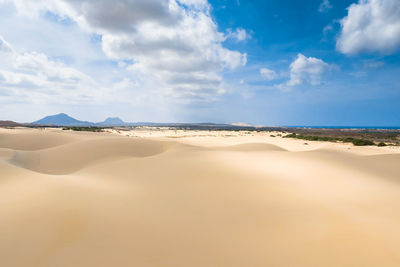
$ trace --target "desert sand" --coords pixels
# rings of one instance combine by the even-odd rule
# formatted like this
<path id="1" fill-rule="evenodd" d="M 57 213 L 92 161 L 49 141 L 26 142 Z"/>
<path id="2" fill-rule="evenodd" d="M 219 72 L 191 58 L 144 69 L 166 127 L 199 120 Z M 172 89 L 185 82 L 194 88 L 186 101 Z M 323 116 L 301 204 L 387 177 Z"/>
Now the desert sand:
<path id="1" fill-rule="evenodd" d="M 0 129 L 0 267 L 58 266 L 266 266 L 400 266 L 400 150 L 395 147 L 354 147 L 348 144 L 313 142 L 271 137 L 269 133 L 156 130 L 146 128 L 133 131 L 110 130 L 104 133 L 92 133 L 65 131 L 58 129 Z"/>

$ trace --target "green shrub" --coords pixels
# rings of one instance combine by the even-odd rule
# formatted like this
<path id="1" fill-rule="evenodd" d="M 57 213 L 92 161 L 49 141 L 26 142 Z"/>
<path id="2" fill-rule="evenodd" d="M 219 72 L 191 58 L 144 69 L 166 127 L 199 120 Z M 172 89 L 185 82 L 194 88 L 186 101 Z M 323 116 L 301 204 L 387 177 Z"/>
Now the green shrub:
<path id="1" fill-rule="evenodd" d="M 355 139 L 352 141 L 353 145 L 358 146 L 366 146 L 375 145 L 375 143 L 369 140 L 361 139 Z"/>
<path id="2" fill-rule="evenodd" d="M 381 143 L 377 143 L 379 144 L 376 146 L 381 147 L 387 146 L 387 144 L 383 142 L 379 142 Z"/>
<path id="3" fill-rule="evenodd" d="M 358 139 L 350 137 L 342 138 L 337 137 L 321 136 L 308 136 L 300 134 L 299 134 L 294 133 L 283 136 L 285 138 L 293 138 L 305 140 L 310 141 L 328 141 L 335 142 L 339 141 L 341 142 L 352 143 L 356 146 L 365 146 L 374 145 L 376 144 L 372 141 L 364 139 Z M 381 143 L 383 144 L 378 144 L 378 146 L 383 146 L 387 144 Z"/>
<path id="4" fill-rule="evenodd" d="M 104 131 L 100 128 L 96 127 L 64 127 L 63 130 L 81 131 L 96 132 L 101 132 Z"/>
<path id="5" fill-rule="evenodd" d="M 347 143 L 352 143 L 354 140 L 355 139 L 351 137 L 347 137 L 345 138 L 339 138 L 339 142 L 340 141 Z"/>
<path id="6" fill-rule="evenodd" d="M 293 133 L 291 134 L 289 134 L 282 137 L 284 138 L 295 138 L 298 136 L 294 133 Z"/>

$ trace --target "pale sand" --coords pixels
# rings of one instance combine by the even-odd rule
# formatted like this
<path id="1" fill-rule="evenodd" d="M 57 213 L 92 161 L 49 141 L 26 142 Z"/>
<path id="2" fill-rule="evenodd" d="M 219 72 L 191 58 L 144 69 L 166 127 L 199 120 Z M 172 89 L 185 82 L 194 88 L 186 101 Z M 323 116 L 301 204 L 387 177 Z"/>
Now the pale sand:
<path id="1" fill-rule="evenodd" d="M 99 133 L 68 132 L 55 129 L 0 129 L 0 267 L 15 266 L 189 266 L 400 266 L 400 148 L 357 147 L 347 144 L 313 142 L 269 137 L 270 133 L 180 131 L 168 130 L 153 131 L 148 129 L 127 132 Z"/>

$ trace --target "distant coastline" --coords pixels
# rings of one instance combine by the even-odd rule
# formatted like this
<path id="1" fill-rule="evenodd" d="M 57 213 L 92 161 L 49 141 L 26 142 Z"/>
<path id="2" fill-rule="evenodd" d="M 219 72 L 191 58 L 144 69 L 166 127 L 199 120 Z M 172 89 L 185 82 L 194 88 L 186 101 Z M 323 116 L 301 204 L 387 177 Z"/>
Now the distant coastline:
<path id="1" fill-rule="evenodd" d="M 400 126 L 306 126 L 298 125 L 293 126 L 291 125 L 289 126 L 282 126 L 280 127 L 297 128 L 303 128 L 308 129 L 306 128 L 313 129 L 355 129 L 360 130 L 364 129 L 373 130 L 400 130 Z"/>
<path id="2" fill-rule="evenodd" d="M 253 125 L 241 122 L 242 123 L 215 123 L 209 122 L 197 123 L 191 122 L 187 123 L 170 123 L 142 122 L 126 122 L 117 117 L 109 117 L 101 122 L 94 122 L 79 120 L 72 117 L 64 113 L 59 113 L 59 114 L 47 116 L 34 122 L 26 123 L 20 123 L 8 120 L 6 121 L 0 121 L 0 127 L 15 127 L 19 126 L 36 127 L 62 127 L 66 126 L 71 127 L 138 127 L 142 126 L 157 127 L 193 128 L 200 129 L 220 129 L 235 130 L 240 129 L 244 130 L 248 129 L 267 130 L 285 130 L 307 129 L 348 130 L 400 130 L 400 126 L 343 126 L 321 125 L 282 125 L 278 126 L 266 125 Z"/>

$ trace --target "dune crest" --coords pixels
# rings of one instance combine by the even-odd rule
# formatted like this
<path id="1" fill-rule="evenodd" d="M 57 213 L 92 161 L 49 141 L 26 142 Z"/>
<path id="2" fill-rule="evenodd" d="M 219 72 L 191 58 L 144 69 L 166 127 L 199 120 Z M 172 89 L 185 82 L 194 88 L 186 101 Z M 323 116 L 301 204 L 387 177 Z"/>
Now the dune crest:
<path id="1" fill-rule="evenodd" d="M 22 130 L 9 130 L 5 132 L 0 132 L 0 148 L 7 148 L 16 150 L 20 150 L 31 151 L 49 148 L 70 143 L 77 141 L 83 138 L 78 136 L 74 135 L 41 130 L 30 131 L 26 129 Z"/>
<path id="2" fill-rule="evenodd" d="M 16 151 L 13 157 L 10 161 L 12 164 L 38 172 L 48 174 L 70 174 L 93 163 L 104 160 L 111 161 L 117 159 L 128 157 L 150 157 L 165 152 L 171 144 L 170 143 L 144 140 L 131 140 L 124 138 L 105 138 L 107 139 L 86 140 L 35 151 Z"/>
<path id="3" fill-rule="evenodd" d="M 243 143 L 245 144 L 241 144 L 230 146 L 218 147 L 214 147 L 214 149 L 219 150 L 233 151 L 244 152 L 248 152 L 267 151 L 287 151 L 287 150 L 279 146 L 273 144 L 261 143 Z"/>

